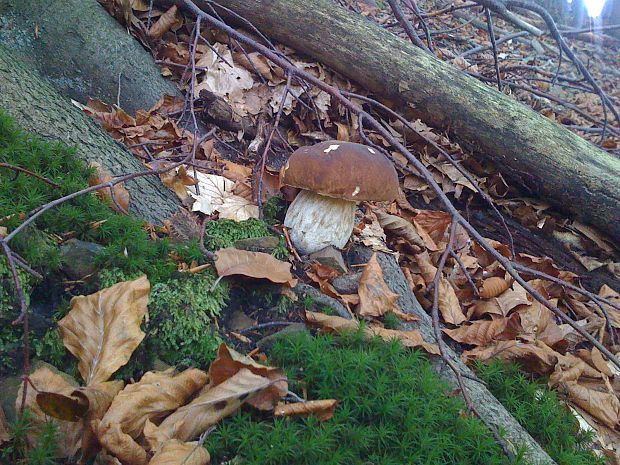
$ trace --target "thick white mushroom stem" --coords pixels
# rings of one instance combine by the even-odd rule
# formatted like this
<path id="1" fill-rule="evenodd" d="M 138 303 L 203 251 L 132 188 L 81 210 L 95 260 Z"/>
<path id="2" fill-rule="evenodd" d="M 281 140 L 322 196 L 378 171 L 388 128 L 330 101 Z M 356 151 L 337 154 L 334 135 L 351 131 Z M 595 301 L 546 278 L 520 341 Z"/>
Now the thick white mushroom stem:
<path id="1" fill-rule="evenodd" d="M 308 190 L 301 190 L 289 207 L 283 225 L 289 229 L 291 241 L 298 251 L 303 254 L 309 254 L 320 250 L 330 245 L 339 248 L 343 248 L 351 235 L 354 226 L 356 202 L 345 200 L 320 195 Z"/>

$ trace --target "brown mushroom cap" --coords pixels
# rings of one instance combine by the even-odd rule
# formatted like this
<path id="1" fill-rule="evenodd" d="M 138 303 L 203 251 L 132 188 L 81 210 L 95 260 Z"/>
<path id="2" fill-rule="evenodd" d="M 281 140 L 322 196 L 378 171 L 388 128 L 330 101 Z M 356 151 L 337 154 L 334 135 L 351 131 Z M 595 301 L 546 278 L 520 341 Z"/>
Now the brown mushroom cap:
<path id="1" fill-rule="evenodd" d="M 380 152 L 370 147 L 360 144 L 333 140 L 323 142 L 310 146 L 301 147 L 292 154 L 281 173 L 282 184 L 316 192 L 321 195 L 353 201 L 393 201 L 398 195 L 399 184 L 396 171 L 392 163 Z"/>

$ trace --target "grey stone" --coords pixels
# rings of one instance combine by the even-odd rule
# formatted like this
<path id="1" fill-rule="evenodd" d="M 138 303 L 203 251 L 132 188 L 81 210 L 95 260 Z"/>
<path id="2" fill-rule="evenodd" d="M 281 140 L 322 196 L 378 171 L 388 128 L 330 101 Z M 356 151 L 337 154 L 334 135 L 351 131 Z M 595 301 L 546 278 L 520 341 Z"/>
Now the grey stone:
<path id="1" fill-rule="evenodd" d="M 78 280 L 93 274 L 97 271 L 95 264 L 95 258 L 104 251 L 104 247 L 96 244 L 75 239 L 70 239 L 61 246 L 61 252 L 63 259 L 63 270 L 70 279 Z"/>
<path id="2" fill-rule="evenodd" d="M 344 261 L 342 254 L 339 250 L 332 246 L 327 247 L 309 255 L 309 259 L 316 261 L 326 266 L 333 268 L 342 273 L 346 273 L 348 270 Z"/>
<path id="3" fill-rule="evenodd" d="M 335 278 L 331 282 L 336 291 L 342 294 L 357 294 L 359 286 L 359 282 L 362 272 L 351 272 Z"/>
<path id="4" fill-rule="evenodd" d="M 235 248 L 250 251 L 270 253 L 274 251 L 277 247 L 279 243 L 279 238 L 272 236 L 266 236 L 262 237 L 252 238 L 238 240 L 234 242 Z"/>
<path id="5" fill-rule="evenodd" d="M 351 319 L 351 315 L 344 306 L 337 300 L 322 293 L 317 289 L 305 283 L 298 283 L 293 290 L 301 299 L 307 296 L 313 299 L 315 303 L 314 308 L 309 310 L 316 311 L 320 311 L 321 307 L 329 307 L 335 311 L 337 315 L 346 319 Z"/>
<path id="6" fill-rule="evenodd" d="M 268 336 L 264 337 L 257 342 L 257 347 L 263 351 L 269 351 L 272 347 L 278 337 L 285 335 L 289 335 L 297 333 L 306 333 L 310 334 L 304 323 L 291 323 L 290 325 Z"/>

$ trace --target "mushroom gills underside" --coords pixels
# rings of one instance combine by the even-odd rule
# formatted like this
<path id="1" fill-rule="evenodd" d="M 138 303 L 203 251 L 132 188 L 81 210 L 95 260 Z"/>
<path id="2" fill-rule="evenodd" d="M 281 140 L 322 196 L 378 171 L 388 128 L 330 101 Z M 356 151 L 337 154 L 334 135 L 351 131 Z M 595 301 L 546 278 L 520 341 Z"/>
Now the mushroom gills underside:
<path id="1" fill-rule="evenodd" d="M 301 190 L 289 207 L 283 225 L 288 228 L 291 240 L 296 249 L 303 254 L 309 254 L 320 250 L 330 245 L 342 249 L 346 244 L 354 228 L 356 203 L 352 201 L 323 196 L 307 190 Z"/>

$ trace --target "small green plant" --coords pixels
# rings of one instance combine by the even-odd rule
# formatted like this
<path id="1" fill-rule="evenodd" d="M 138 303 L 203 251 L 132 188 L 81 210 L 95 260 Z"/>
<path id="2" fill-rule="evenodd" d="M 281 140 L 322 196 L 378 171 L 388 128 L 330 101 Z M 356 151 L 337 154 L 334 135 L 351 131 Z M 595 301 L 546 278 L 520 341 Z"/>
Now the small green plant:
<path id="1" fill-rule="evenodd" d="M 295 307 L 295 303 L 288 297 L 284 295 L 280 295 L 278 300 L 274 308 L 277 315 L 281 316 L 285 316 Z"/>
<path id="2" fill-rule="evenodd" d="M 493 394 L 541 445 L 558 464 L 567 465 L 603 465 L 607 463 L 604 459 L 593 453 L 591 449 L 592 439 L 592 434 L 580 430 L 577 420 L 571 412 L 558 400 L 555 392 L 547 388 L 544 380 L 535 381 L 530 379 L 521 372 L 518 365 L 510 364 L 500 361 L 494 361 L 488 364 L 476 363 L 476 370 L 481 379 L 486 383 Z"/>
<path id="3" fill-rule="evenodd" d="M 235 241 L 243 239 L 262 237 L 271 235 L 265 223 L 257 219 L 252 218 L 247 220 L 238 222 L 227 219 L 223 219 L 208 222 L 205 229 L 205 246 L 208 250 L 215 251 L 224 248 L 234 246 Z"/>
<path id="4" fill-rule="evenodd" d="M 286 204 L 283 198 L 278 196 L 274 196 L 267 201 L 263 206 L 263 216 L 264 220 L 267 224 L 274 225 L 282 222 L 286 208 Z"/>
<path id="5" fill-rule="evenodd" d="M 459 398 L 448 395 L 446 387 L 433 371 L 427 359 L 421 352 L 404 350 L 398 342 L 368 341 L 358 332 L 343 337 L 313 336 L 303 333 L 286 335 L 278 338 L 271 351 L 271 364 L 284 367 L 289 376 L 291 390 L 299 392 L 306 390 L 310 399 L 334 398 L 341 400 L 332 419 L 321 423 L 315 418 L 263 418 L 249 410 L 243 411 L 226 420 L 208 437 L 206 446 L 212 455 L 213 463 L 222 463 L 235 459 L 247 465 L 312 464 L 332 465 L 403 464 L 509 464 L 482 423 L 477 419 L 461 415 L 463 404 Z"/>
<path id="6" fill-rule="evenodd" d="M 384 315 L 383 319 L 384 327 L 388 329 L 397 329 L 401 326 L 401 321 L 399 317 L 393 313 L 389 312 Z"/>
<path id="7" fill-rule="evenodd" d="M 9 442 L 4 448 L 0 449 L 0 458 L 3 463 L 35 465 L 60 465 L 56 458 L 58 447 L 58 427 L 56 423 L 52 421 L 46 422 L 40 430 L 37 436 L 36 445 L 30 448 L 28 441 L 28 434 L 32 432 L 34 428 L 32 421 L 32 413 L 26 408 L 22 415 L 9 425 Z"/>

